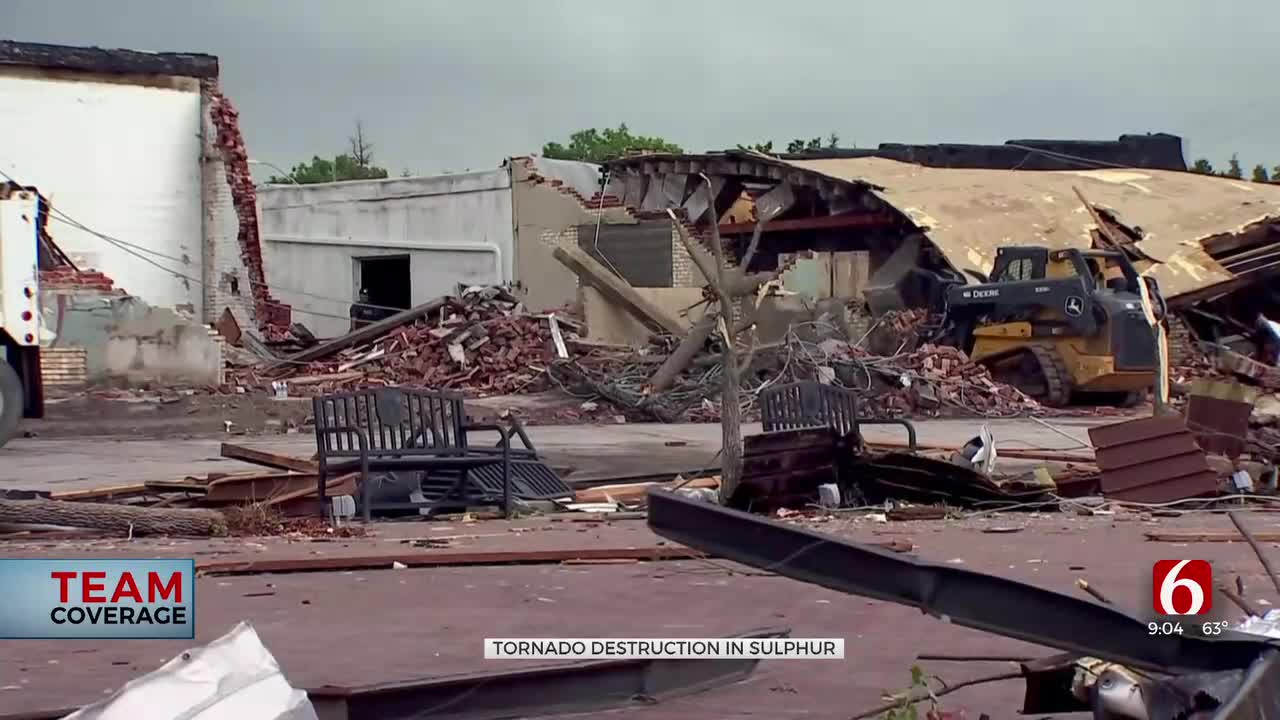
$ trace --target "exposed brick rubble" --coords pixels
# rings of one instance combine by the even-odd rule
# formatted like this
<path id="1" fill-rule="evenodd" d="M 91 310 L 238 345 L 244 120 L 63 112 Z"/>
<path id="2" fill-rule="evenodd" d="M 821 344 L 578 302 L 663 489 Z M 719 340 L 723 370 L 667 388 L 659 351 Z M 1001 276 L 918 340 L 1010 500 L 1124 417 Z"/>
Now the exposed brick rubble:
<path id="1" fill-rule="evenodd" d="M 249 278 L 258 328 L 267 338 L 274 339 L 285 337 L 290 323 L 290 308 L 273 298 L 266 282 L 257 217 L 255 186 L 250 172 L 246 147 L 238 125 L 238 112 L 221 92 L 215 80 L 204 80 L 201 87 L 210 104 L 210 115 L 217 131 L 217 145 L 222 152 L 225 170 L 239 224 L 237 239 L 241 250 L 241 258 Z"/>
<path id="2" fill-rule="evenodd" d="M 404 325 L 369 343 L 345 350 L 324 360 L 292 368 L 285 377 L 295 379 L 296 392 L 327 392 L 373 386 L 407 386 L 463 390 L 474 396 L 535 392 L 547 389 L 546 366 L 553 358 L 552 332 L 547 316 L 525 314 L 514 298 L 499 288 L 476 289 L 449 299 L 443 309 L 413 323 Z M 269 385 L 269 378 L 256 378 L 242 373 L 241 385 Z M 571 319 L 564 318 L 562 339 L 570 336 Z M 301 376 L 321 376 L 317 382 L 297 383 Z"/>
<path id="3" fill-rule="evenodd" d="M 41 289 L 63 289 L 86 290 L 124 295 L 125 291 L 119 288 L 115 288 L 113 280 L 101 272 L 94 270 L 78 270 L 68 266 L 45 270 L 41 270 L 39 278 Z"/>

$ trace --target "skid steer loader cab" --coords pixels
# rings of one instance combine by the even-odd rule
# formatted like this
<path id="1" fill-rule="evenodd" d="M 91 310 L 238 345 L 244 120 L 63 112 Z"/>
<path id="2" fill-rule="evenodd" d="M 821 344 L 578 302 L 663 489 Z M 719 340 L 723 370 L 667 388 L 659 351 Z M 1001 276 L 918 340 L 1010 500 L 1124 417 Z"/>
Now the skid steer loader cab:
<path id="1" fill-rule="evenodd" d="M 1047 405 L 1062 405 L 1074 401 L 1132 404 L 1153 385 L 1158 357 L 1157 344 L 1143 310 L 1139 283 L 1146 283 L 1161 315 L 1164 307 L 1154 282 L 1139 275 L 1127 256 L 1118 251 L 1068 249 L 1056 251 L 1041 247 L 1012 246 L 999 249 L 989 279 L 978 284 L 952 286 L 947 292 L 942 326 L 944 339 L 964 349 L 975 360 L 989 367 L 998 380 L 1013 384 Z"/>

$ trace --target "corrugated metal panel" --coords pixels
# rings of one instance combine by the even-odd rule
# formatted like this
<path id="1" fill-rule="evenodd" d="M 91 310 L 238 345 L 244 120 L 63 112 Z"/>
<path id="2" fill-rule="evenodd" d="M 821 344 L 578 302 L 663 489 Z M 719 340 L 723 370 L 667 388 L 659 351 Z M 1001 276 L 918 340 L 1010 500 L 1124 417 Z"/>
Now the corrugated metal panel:
<path id="1" fill-rule="evenodd" d="M 1218 478 L 1211 470 L 1204 452 L 1181 416 L 1138 419 L 1089 429 L 1089 433 L 1102 474 L 1101 489 L 1103 495 L 1114 499 L 1154 503 L 1165 502 L 1211 494 L 1218 490 Z"/>
<path id="2" fill-rule="evenodd" d="M 1253 403 L 1207 396 L 1193 393 L 1189 398 L 1187 410 L 1187 426 L 1196 431 L 1199 444 L 1205 451 L 1233 458 L 1239 457 L 1244 451 L 1249 429 L 1249 419 L 1254 407 Z"/>
<path id="3" fill-rule="evenodd" d="M 600 224 L 598 238 L 596 224 L 578 226 L 578 243 L 580 248 L 606 267 L 612 269 L 635 287 L 673 287 L 673 273 L 672 229 L 669 222 L 661 221 L 629 225 Z"/>

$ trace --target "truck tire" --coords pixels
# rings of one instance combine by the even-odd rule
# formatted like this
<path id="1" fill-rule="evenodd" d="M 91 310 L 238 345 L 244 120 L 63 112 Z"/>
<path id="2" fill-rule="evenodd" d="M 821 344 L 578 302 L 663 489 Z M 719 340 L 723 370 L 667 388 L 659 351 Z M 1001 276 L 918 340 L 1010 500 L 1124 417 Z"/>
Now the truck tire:
<path id="1" fill-rule="evenodd" d="M 4 446 L 8 441 L 17 434 L 19 422 L 23 415 L 24 401 L 24 391 L 21 379 L 11 365 L 0 359 L 0 447 Z"/>

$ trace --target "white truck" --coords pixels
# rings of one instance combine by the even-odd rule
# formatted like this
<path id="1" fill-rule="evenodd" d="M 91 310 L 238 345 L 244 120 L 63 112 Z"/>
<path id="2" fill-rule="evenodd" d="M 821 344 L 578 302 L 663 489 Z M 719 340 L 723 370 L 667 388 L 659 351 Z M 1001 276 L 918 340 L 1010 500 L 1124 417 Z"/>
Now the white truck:
<path id="1" fill-rule="evenodd" d="M 3 360 L 0 364 L 0 447 L 17 433 L 20 420 L 24 417 L 35 418 L 43 416 L 44 404 L 40 364 L 39 330 L 40 316 L 38 304 L 40 203 L 36 191 L 17 189 L 0 198 L 0 356 Z"/>

